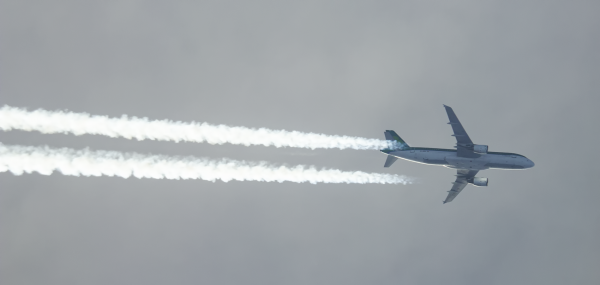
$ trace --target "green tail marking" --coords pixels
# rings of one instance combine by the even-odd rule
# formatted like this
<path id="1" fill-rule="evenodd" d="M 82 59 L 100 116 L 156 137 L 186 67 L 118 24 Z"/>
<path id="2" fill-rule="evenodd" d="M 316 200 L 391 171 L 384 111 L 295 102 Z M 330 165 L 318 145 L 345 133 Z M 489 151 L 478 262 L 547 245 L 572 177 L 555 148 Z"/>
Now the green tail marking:
<path id="1" fill-rule="evenodd" d="M 386 140 L 394 142 L 394 144 L 391 144 L 390 147 L 392 149 L 405 149 L 409 148 L 409 146 L 397 133 L 392 130 L 387 130 L 384 132 L 386 139 Z"/>

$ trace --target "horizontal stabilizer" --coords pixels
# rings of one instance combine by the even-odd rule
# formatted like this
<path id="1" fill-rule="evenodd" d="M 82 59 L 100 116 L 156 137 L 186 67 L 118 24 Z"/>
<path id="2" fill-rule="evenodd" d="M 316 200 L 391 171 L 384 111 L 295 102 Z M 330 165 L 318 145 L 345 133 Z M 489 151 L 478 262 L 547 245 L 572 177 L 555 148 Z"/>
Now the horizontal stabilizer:
<path id="1" fill-rule="evenodd" d="M 386 161 L 384 165 L 384 167 L 390 167 L 398 158 L 391 155 L 388 155 Z"/>

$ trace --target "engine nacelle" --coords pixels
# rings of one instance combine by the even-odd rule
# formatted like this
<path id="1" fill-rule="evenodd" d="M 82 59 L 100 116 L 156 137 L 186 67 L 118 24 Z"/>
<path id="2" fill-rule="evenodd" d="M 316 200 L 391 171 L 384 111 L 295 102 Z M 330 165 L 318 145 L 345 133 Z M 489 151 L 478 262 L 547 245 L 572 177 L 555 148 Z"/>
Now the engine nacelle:
<path id="1" fill-rule="evenodd" d="M 486 154 L 488 151 L 488 146 L 486 145 L 476 145 L 476 143 L 473 147 L 473 151 L 477 153 L 484 154 Z"/>
<path id="2" fill-rule="evenodd" d="M 472 184 L 476 186 L 488 186 L 488 178 L 479 177 L 475 177 L 473 178 L 468 180 L 467 182 Z"/>

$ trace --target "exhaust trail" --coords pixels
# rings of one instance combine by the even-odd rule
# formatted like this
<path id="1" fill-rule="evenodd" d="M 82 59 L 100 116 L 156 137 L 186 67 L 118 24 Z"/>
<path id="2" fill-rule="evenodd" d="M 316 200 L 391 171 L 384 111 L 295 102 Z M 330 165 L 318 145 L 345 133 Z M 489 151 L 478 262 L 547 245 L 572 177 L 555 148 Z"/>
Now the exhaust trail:
<path id="1" fill-rule="evenodd" d="M 79 135 L 88 134 L 142 140 L 180 141 L 216 144 L 238 144 L 247 146 L 254 145 L 306 148 L 312 149 L 323 148 L 355 149 L 362 150 L 376 150 L 395 147 L 390 145 L 392 141 L 346 136 L 328 135 L 322 134 L 260 128 L 235 127 L 223 125 L 213 125 L 206 123 L 173 121 L 167 120 L 150 120 L 146 118 L 129 117 L 124 114 L 121 118 L 60 111 L 49 111 L 41 109 L 33 111 L 3 105 L 0 109 L 0 130 L 7 131 L 11 130 L 38 131 L 45 134 L 61 133 Z"/>
<path id="2" fill-rule="evenodd" d="M 317 169 L 313 166 L 306 166 L 300 165 L 291 167 L 273 165 L 266 162 L 250 162 L 224 159 L 220 160 L 213 160 L 191 157 L 179 157 L 160 155 L 150 155 L 86 149 L 80 150 L 65 148 L 56 148 L 31 146 L 5 145 L 0 143 L 0 173 L 9 171 L 15 175 L 37 172 L 43 175 L 50 175 L 56 170 L 64 175 L 79 176 L 108 176 L 162 179 L 198 179 L 212 181 L 220 180 L 226 182 L 233 180 L 242 181 L 248 181 L 312 183 L 339 183 L 411 184 L 411 179 L 403 176 L 389 174 L 369 173 L 358 171 L 343 171 L 335 169 Z"/>

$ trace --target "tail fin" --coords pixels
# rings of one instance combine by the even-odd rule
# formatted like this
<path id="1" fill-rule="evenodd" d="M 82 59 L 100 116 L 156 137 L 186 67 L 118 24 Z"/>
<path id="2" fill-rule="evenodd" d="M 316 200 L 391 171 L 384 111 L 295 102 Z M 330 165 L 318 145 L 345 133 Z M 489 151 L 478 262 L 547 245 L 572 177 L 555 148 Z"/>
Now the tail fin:
<path id="1" fill-rule="evenodd" d="M 384 132 L 386 140 L 391 141 L 390 145 L 390 149 L 404 149 L 409 148 L 409 146 L 397 133 L 392 130 L 387 130 Z"/>

